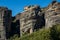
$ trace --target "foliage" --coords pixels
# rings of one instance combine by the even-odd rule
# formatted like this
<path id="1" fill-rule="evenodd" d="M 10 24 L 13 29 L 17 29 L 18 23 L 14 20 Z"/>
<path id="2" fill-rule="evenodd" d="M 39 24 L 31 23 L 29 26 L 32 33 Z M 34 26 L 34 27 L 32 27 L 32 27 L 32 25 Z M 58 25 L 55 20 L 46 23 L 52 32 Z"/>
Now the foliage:
<path id="1" fill-rule="evenodd" d="M 16 36 L 11 39 L 12 40 L 60 40 L 60 25 L 54 25 L 53 27 L 49 28 L 43 28 L 38 31 L 31 34 L 26 35 L 19 38 L 17 37 Z M 15 37 L 16 37 L 16 38 L 15 39 Z"/>
<path id="2" fill-rule="evenodd" d="M 24 35 L 21 39 L 20 37 L 20 40 L 50 40 L 50 34 L 49 36 L 50 31 L 47 29 L 40 29 L 40 30 L 29 35 L 25 36 Z"/>
<path id="3" fill-rule="evenodd" d="M 60 40 L 60 25 L 55 25 L 51 28 L 50 29 L 51 40 Z"/>
<path id="4" fill-rule="evenodd" d="M 14 36 L 9 39 L 10 40 L 19 40 L 19 39 L 18 35 L 15 34 Z"/>

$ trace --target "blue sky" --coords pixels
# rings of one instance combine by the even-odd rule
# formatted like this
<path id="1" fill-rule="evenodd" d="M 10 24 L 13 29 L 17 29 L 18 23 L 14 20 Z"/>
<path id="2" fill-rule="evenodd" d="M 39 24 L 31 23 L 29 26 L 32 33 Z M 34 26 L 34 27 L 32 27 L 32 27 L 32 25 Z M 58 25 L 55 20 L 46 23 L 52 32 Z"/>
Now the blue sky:
<path id="1" fill-rule="evenodd" d="M 52 0 L 0 0 L 0 6 L 4 6 L 7 7 L 12 10 L 12 16 L 14 16 L 18 13 L 23 11 L 24 7 L 24 6 L 33 5 L 40 5 L 42 7 L 46 7 L 50 2 L 51 4 Z M 59 2 L 60 2 L 60 0 L 56 0 Z"/>

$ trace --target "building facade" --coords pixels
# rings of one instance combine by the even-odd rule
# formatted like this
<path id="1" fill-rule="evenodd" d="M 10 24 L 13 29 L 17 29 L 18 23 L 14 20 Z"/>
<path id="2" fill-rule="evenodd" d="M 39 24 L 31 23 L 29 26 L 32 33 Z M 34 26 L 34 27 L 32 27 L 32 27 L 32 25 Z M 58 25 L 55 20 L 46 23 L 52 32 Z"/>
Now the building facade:
<path id="1" fill-rule="evenodd" d="M 4 7 L 0 7 L 0 40 L 6 40 L 9 36 L 11 28 L 11 16 L 12 18 L 11 10 L 7 9 L 9 8 Z"/>

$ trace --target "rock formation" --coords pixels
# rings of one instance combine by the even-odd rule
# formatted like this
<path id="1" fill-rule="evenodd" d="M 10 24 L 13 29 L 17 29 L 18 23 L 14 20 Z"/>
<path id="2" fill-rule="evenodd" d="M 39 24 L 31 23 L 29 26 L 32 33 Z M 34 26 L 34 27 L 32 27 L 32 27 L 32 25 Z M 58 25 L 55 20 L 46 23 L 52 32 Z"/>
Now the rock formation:
<path id="1" fill-rule="evenodd" d="M 11 10 L 7 9 L 9 8 L 4 7 L 0 7 L 0 40 L 6 40 L 6 37 L 7 39 L 10 35 L 11 29 L 11 19 L 12 15 L 11 14 Z"/>
<path id="2" fill-rule="evenodd" d="M 13 17 L 12 18 L 11 12 L 12 11 L 5 7 L 0 7 L 0 40 L 3 40 L 1 39 L 6 40 L 4 39 L 9 38 L 9 36 L 13 36 L 14 34 L 18 34 L 18 36 L 20 36 L 25 35 L 29 33 L 30 35 L 33 31 L 34 32 L 38 30 L 44 26 L 46 27 L 44 28 L 48 28 L 54 26 L 52 25 L 60 24 L 60 3 L 54 0 L 53 2 L 46 7 L 44 8 L 39 8 L 41 7 L 37 5 L 33 5 L 27 6 L 25 7 L 23 12 L 20 13 Z M 12 19 L 12 23 L 11 21 Z"/>
<path id="3" fill-rule="evenodd" d="M 51 27 L 56 24 L 60 24 L 60 3 L 56 2 L 51 2 L 53 3 L 49 5 L 48 8 L 45 12 L 45 18 L 46 24 L 45 22 L 46 26 L 47 27 Z"/>

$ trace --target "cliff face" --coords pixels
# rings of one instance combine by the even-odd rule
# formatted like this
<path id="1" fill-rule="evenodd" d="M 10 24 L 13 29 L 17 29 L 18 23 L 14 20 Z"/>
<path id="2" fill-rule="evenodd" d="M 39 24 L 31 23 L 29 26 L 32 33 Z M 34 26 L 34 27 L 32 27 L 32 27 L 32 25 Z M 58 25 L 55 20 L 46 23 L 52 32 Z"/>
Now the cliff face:
<path id="1" fill-rule="evenodd" d="M 11 25 L 11 17 L 12 17 L 11 13 L 12 11 L 6 7 L 0 7 L 0 40 L 6 40 L 6 38 L 10 37 Z"/>
<path id="2" fill-rule="evenodd" d="M 40 8 L 40 6 L 34 5 L 32 5 L 25 7 L 23 12 L 18 14 L 17 16 L 16 14 L 14 21 L 12 25 L 14 26 L 15 29 L 13 30 L 15 34 L 16 34 L 20 33 L 20 37 L 22 34 L 29 32 L 27 33 L 31 33 L 43 27 L 44 26 L 47 28 L 51 27 L 56 24 L 60 24 L 60 3 L 59 3 L 55 1 L 54 1 L 46 7 L 44 8 Z M 13 24 L 14 24 L 15 25 L 13 25 Z"/>
<path id="3" fill-rule="evenodd" d="M 50 4 L 48 8 L 45 12 L 45 21 L 46 21 L 45 25 L 48 27 L 52 27 L 52 25 L 59 24 L 60 24 L 60 3 L 55 2 L 55 3 Z"/>
<path id="4" fill-rule="evenodd" d="M 44 25 L 46 28 L 52 27 L 53 25 L 55 25 L 55 24 L 60 24 L 60 3 L 57 2 L 55 1 L 50 4 L 47 7 L 44 8 L 40 8 L 40 6 L 37 6 L 37 5 L 33 5 L 32 6 L 31 5 L 24 8 L 24 12 L 17 14 L 15 17 L 12 17 L 12 22 L 10 26 L 11 26 L 11 34 L 13 36 L 14 34 L 18 34 L 18 36 L 20 35 L 21 36 L 23 34 L 28 32 L 28 33 L 31 33 L 38 30 L 38 29 L 42 28 Z M 9 21 L 9 22 L 11 22 Z M 9 19 L 8 19 L 9 20 Z M 8 29 L 9 29 L 9 28 Z"/>
<path id="5" fill-rule="evenodd" d="M 25 9 L 24 12 L 23 11 L 20 15 L 20 35 L 24 34 L 25 33 L 31 33 L 39 29 L 40 27 L 41 29 L 44 24 L 44 17 L 42 16 L 44 16 L 42 12 L 41 11 L 40 6 L 34 5 L 32 6 L 28 6 L 23 9 Z"/>
<path id="6" fill-rule="evenodd" d="M 18 34 L 18 36 L 21 36 L 23 34 L 31 33 L 35 31 L 36 31 L 44 26 L 46 27 L 44 28 L 48 28 L 54 26 L 52 25 L 60 24 L 60 3 L 59 3 L 55 1 L 54 1 L 46 7 L 44 8 L 40 8 L 40 6 L 36 5 L 31 5 L 24 8 L 24 12 L 20 13 L 14 17 L 12 17 L 11 12 L 12 11 L 5 7 L 0 7 L 0 40 L 3 39 L 10 38 L 8 37 L 15 35 L 13 34 Z M 11 21 L 12 19 L 12 23 Z"/>

